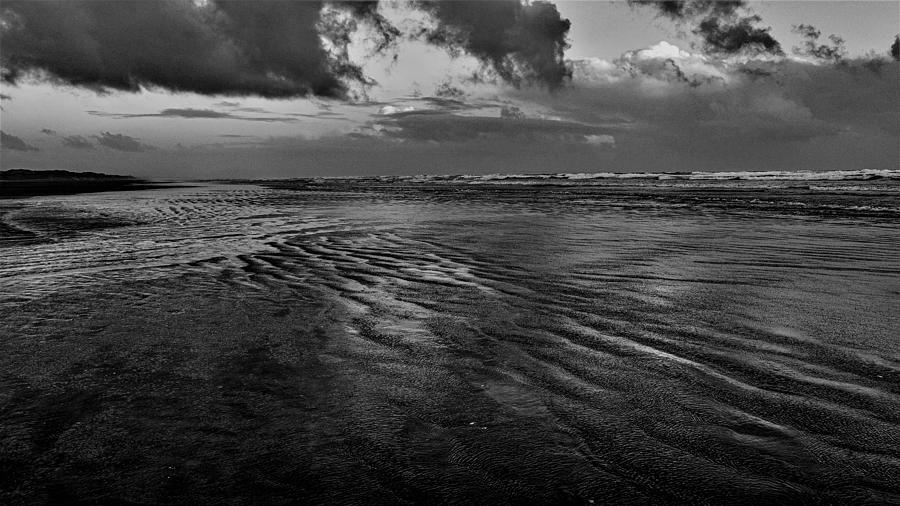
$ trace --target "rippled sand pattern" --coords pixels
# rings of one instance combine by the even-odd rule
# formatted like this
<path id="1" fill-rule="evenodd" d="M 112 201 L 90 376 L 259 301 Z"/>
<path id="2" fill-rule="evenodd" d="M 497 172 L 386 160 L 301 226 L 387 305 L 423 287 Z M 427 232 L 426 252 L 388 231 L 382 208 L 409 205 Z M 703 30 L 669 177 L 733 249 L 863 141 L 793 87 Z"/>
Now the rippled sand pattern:
<path id="1" fill-rule="evenodd" d="M 327 184 L 225 185 L 0 201 L 0 462 L 0 502 L 217 503 L 619 503 L 900 502 L 900 228 L 893 185 L 869 199 L 840 188 L 727 191 L 586 190 L 397 185 L 363 187 L 335 181 Z"/>

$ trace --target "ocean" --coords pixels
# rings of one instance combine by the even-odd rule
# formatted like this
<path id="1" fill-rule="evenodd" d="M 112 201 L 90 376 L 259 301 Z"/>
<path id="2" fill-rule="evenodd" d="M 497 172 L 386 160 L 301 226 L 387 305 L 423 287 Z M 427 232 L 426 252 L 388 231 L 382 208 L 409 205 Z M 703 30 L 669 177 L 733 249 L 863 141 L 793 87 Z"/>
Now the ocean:
<path id="1" fill-rule="evenodd" d="M 709 503 L 900 503 L 900 171 L 864 171 L 367 177 L 192 183 L 155 189 L 0 199 L 0 502 L 135 503 L 470 503 L 474 504 Z"/>

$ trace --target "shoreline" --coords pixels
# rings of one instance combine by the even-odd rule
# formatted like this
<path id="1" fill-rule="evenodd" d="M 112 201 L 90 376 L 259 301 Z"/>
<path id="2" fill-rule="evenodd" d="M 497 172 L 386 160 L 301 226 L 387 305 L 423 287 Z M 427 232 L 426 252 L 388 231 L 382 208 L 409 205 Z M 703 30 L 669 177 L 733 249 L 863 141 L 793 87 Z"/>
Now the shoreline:
<path id="1" fill-rule="evenodd" d="M 12 199 L 51 195 L 65 195 L 112 191 L 132 191 L 156 188 L 170 183 L 146 180 L 124 175 L 114 175 L 92 172 L 75 172 L 63 170 L 49 170 L 43 171 L 23 169 L 0 170 L 0 199 Z"/>
<path id="2" fill-rule="evenodd" d="M 151 189 L 162 187 L 166 183 L 159 183 L 140 180 L 132 181 L 81 180 L 75 181 L 61 180 L 57 181 L 13 180 L 3 182 L 0 188 L 0 199 L 12 199 L 51 195 L 65 195 L 113 191 L 133 191 Z"/>

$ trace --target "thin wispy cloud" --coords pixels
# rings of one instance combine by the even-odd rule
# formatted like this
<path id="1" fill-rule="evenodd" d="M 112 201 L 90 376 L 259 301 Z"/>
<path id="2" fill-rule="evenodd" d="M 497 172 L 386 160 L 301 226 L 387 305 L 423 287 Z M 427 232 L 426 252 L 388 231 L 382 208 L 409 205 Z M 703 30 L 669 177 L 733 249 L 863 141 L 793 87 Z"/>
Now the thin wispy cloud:
<path id="1" fill-rule="evenodd" d="M 73 135 L 71 136 L 67 136 L 62 139 L 62 143 L 65 147 L 77 149 L 82 149 L 91 150 L 95 149 L 94 144 L 90 142 L 87 138 L 79 135 Z"/>
<path id="2" fill-rule="evenodd" d="M 119 119 L 148 118 L 171 118 L 194 119 L 222 119 L 248 121 L 263 122 L 292 122 L 297 121 L 297 118 L 289 116 L 246 116 L 234 114 L 229 112 L 217 111 L 209 109 L 177 108 L 169 108 L 156 113 L 115 113 L 92 110 L 87 113 L 91 115 Z"/>
<path id="3" fill-rule="evenodd" d="M 20 138 L 2 131 L 0 131 L 0 149 L 27 152 L 34 152 L 39 151 L 39 149 L 29 144 Z"/>
<path id="4" fill-rule="evenodd" d="M 154 147 L 143 143 L 138 139 L 127 135 L 108 132 L 102 132 L 98 135 L 94 136 L 98 144 L 105 147 L 118 151 L 129 152 L 143 152 L 155 149 Z"/>

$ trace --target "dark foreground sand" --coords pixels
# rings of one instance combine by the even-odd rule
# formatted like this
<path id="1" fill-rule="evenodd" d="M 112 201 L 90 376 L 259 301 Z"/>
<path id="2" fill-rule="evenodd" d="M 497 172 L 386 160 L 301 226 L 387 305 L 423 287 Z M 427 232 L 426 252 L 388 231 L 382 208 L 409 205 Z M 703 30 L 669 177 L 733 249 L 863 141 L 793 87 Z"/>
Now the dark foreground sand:
<path id="1" fill-rule="evenodd" d="M 857 204 L 890 201 L 883 188 L 855 198 L 843 190 L 740 193 L 704 190 L 686 194 L 648 189 L 590 192 L 403 187 L 376 188 L 219 186 L 12 200 L 7 223 L 32 234 L 31 239 L 0 242 L 0 496 L 1 503 L 476 503 L 900 503 L 900 358 L 897 343 L 900 223 L 888 206 L 835 206 L 848 199 Z"/>

